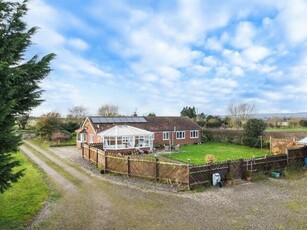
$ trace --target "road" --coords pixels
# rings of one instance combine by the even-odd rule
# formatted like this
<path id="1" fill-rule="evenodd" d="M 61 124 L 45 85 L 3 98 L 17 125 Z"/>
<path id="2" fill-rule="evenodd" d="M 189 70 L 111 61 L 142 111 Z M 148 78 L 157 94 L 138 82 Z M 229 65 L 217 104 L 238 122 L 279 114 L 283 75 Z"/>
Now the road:
<path id="1" fill-rule="evenodd" d="M 307 210 L 307 177 L 296 181 L 278 180 L 271 180 L 254 183 L 248 183 L 220 189 L 216 188 L 207 189 L 203 192 L 192 192 L 174 193 L 157 190 L 142 185 L 132 186 L 128 183 L 112 183 L 112 176 L 104 175 L 98 175 L 84 168 L 70 159 L 72 155 L 82 161 L 78 153 L 66 152 L 65 148 L 56 148 L 44 150 L 26 141 L 21 148 L 25 153 L 45 171 L 53 185 L 62 194 L 60 199 L 43 209 L 29 229 L 284 229 L 302 229 L 307 228 L 306 214 Z M 149 183 L 144 180 L 144 184 Z"/>

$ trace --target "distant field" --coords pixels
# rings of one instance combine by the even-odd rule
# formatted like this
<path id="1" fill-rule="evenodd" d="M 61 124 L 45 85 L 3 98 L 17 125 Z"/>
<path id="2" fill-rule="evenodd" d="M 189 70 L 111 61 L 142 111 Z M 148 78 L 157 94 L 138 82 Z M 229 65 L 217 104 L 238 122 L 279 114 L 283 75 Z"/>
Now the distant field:
<path id="1" fill-rule="evenodd" d="M 214 154 L 218 162 L 229 160 L 233 160 L 242 158 L 246 158 L 259 157 L 270 154 L 269 150 L 265 149 L 261 151 L 260 149 L 252 148 L 249 147 L 230 144 L 211 142 L 199 145 L 180 146 L 180 153 L 165 154 L 162 156 L 166 157 L 184 162 L 188 162 L 188 159 L 190 159 L 190 163 L 194 165 L 204 164 L 205 155 L 210 154 Z"/>
<path id="2" fill-rule="evenodd" d="M 23 164 L 18 168 L 21 169 L 25 168 L 25 175 L 17 183 L 13 184 L 13 187 L 8 190 L 4 193 L 0 195 L 0 229 L 24 229 L 29 222 L 36 214 L 48 198 L 49 194 L 50 194 L 49 189 L 45 182 L 44 183 L 43 177 L 40 172 L 32 165 L 22 153 L 19 153 L 14 156 Z"/>
<path id="3" fill-rule="evenodd" d="M 289 131 L 294 131 L 292 132 L 299 131 L 303 131 L 307 132 L 307 127 L 292 127 L 294 128 L 288 127 L 285 127 L 281 128 L 267 128 L 266 131 L 277 131 L 275 132 L 282 131 L 286 131 L 284 132 Z"/>

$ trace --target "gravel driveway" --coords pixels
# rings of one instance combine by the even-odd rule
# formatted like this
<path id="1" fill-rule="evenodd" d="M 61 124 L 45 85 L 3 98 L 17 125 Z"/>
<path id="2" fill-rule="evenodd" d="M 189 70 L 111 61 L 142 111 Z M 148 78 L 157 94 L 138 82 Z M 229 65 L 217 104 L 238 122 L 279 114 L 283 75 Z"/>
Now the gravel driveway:
<path id="1" fill-rule="evenodd" d="M 43 211 L 49 215 L 40 215 L 29 228 L 40 229 L 307 229 L 307 177 L 296 181 L 271 179 L 255 183 L 249 183 L 228 187 L 207 189 L 203 192 L 175 192 L 176 188 L 166 184 L 161 184 L 135 178 L 107 175 L 102 175 L 86 161 L 80 157 L 80 151 L 75 148 L 54 148 L 44 151 L 36 147 L 40 153 L 28 154 L 40 159 L 40 165 L 44 170 L 48 167 L 60 169 L 57 176 L 45 170 L 49 176 L 57 185 L 59 190 L 62 194 L 62 198 Z M 60 182 L 64 178 L 74 184 L 68 191 Z"/>

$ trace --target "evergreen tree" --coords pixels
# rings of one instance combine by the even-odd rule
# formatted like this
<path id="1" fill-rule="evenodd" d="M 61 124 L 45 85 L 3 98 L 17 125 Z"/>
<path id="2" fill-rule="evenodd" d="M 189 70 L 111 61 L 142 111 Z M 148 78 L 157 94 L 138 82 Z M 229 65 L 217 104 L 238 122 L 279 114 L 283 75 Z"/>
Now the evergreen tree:
<path id="1" fill-rule="evenodd" d="M 0 0 L 0 90 L 0 167 L 0 192 L 2 193 L 11 186 L 11 182 L 16 182 L 23 174 L 23 170 L 17 172 L 12 169 L 20 164 L 20 163 L 14 159 L 12 153 L 17 151 L 18 147 L 21 143 L 21 137 L 15 133 L 15 124 L 17 117 L 29 111 L 40 104 L 42 100 L 40 100 L 41 91 L 38 84 L 50 71 L 49 63 L 54 58 L 54 54 L 50 54 L 45 56 L 40 60 L 37 55 L 26 61 L 24 56 L 27 49 L 31 44 L 31 38 L 38 28 L 35 27 L 28 29 L 26 24 L 22 19 L 27 12 L 27 1 L 20 2 L 12 2 Z"/>
<path id="2" fill-rule="evenodd" d="M 260 136 L 263 135 L 264 132 L 267 126 L 267 125 L 263 120 L 259 119 L 249 119 L 245 125 L 244 124 L 243 140 L 243 144 L 247 146 L 254 147 L 260 147 L 261 143 L 260 142 Z"/>
<path id="3" fill-rule="evenodd" d="M 197 115 L 195 107 L 191 107 L 185 106 L 187 107 L 183 107 L 182 111 L 180 113 L 181 116 L 186 116 L 193 119 L 194 117 L 195 119 Z"/>

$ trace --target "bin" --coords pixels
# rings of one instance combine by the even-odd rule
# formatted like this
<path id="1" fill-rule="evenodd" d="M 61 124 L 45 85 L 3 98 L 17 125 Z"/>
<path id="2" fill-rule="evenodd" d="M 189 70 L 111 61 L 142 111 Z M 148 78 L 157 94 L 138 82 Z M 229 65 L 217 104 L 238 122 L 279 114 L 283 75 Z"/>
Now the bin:
<path id="1" fill-rule="evenodd" d="M 216 173 L 212 174 L 212 185 L 214 186 L 218 186 L 221 182 L 221 177 L 219 173 Z"/>
<path id="2" fill-rule="evenodd" d="M 307 157 L 304 158 L 304 164 L 306 168 L 307 166 Z"/>

